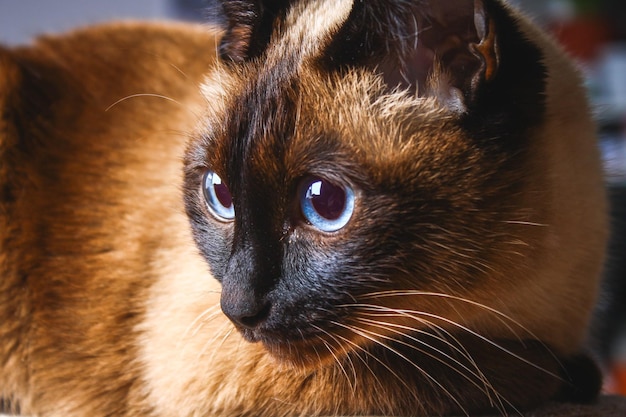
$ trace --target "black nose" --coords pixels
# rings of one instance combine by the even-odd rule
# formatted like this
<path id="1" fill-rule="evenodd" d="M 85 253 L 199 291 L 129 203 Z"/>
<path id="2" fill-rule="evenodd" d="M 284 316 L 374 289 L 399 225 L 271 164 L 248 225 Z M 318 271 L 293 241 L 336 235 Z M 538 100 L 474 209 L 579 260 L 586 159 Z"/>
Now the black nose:
<path id="1" fill-rule="evenodd" d="M 224 313 L 232 322 L 241 327 L 249 329 L 254 329 L 268 317 L 270 310 L 270 304 L 259 300 L 255 300 L 249 297 L 242 297 L 242 298 L 226 296 L 222 293 L 221 304 L 221 308 Z"/>

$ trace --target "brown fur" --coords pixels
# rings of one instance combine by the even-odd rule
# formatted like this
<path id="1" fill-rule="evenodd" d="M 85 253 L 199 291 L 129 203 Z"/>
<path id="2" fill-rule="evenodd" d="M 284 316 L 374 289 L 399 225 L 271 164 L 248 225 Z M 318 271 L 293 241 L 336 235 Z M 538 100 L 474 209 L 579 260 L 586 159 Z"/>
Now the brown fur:
<path id="1" fill-rule="evenodd" d="M 203 102 L 198 90 L 203 75 L 215 58 L 215 35 L 200 27 L 123 24 L 92 28 L 61 37 L 44 37 L 31 47 L 0 51 L 0 96 L 2 111 L 0 146 L 2 195 L 0 216 L 2 227 L 1 245 L 2 275 L 0 297 L 0 389 L 3 397 L 14 398 L 24 412 L 42 415 L 137 415 L 136 405 L 142 397 L 136 338 L 150 284 L 162 261 L 158 251 L 172 245 L 194 257 L 180 205 L 180 162 L 187 133 L 197 122 Z M 165 238 L 173 227 L 182 244 Z M 135 97 L 139 93 L 165 96 Z"/>
<path id="2" fill-rule="evenodd" d="M 58 37 L 43 38 L 30 47 L 0 50 L 0 340 L 0 394 L 22 412 L 45 416 L 268 416 L 385 414 L 418 415 L 526 408 L 560 396 L 568 398 L 596 389 L 578 386 L 597 372 L 580 353 L 602 263 L 606 229 L 601 175 L 591 121 L 577 72 L 553 43 L 522 18 L 522 30 L 543 52 L 547 69 L 546 121 L 531 132 L 521 168 L 482 152 L 436 97 L 426 100 L 393 93 L 366 68 L 328 76 L 321 65 L 311 63 L 335 28 L 324 19 L 309 27 L 299 56 L 289 61 L 303 37 L 294 29 L 272 44 L 259 60 L 226 65 L 215 62 L 217 33 L 198 27 L 133 24 L 101 26 Z M 433 212 L 427 220 L 453 233 L 432 229 L 425 234 L 440 249 L 416 249 L 429 262 L 420 272 L 427 284 L 417 289 L 430 294 L 373 298 L 380 306 L 392 309 L 421 309 L 456 340 L 451 344 L 428 338 L 429 347 L 420 352 L 401 344 L 387 351 L 350 332 L 339 334 L 350 342 L 329 341 L 333 349 L 323 352 L 304 345 L 293 351 L 246 342 L 219 310 L 221 289 L 195 247 L 183 206 L 183 185 L 189 200 L 198 193 L 195 174 L 207 166 L 228 166 L 229 149 L 241 127 L 228 122 L 246 95 L 255 97 L 261 79 L 290 75 L 296 66 L 299 81 L 298 118 L 281 119 L 281 113 L 265 115 L 269 127 L 255 143 L 255 157 L 242 163 L 252 172 L 261 172 L 269 187 L 281 187 L 282 178 L 298 178 L 327 150 L 350 156 L 372 188 L 422 186 L 451 200 L 452 211 Z M 342 233 L 329 243 L 305 229 L 298 231 L 313 241 L 341 245 L 352 237 Z M 415 320 L 399 315 L 383 319 L 390 325 L 419 328 Z M 272 132 L 295 131 L 287 148 L 277 144 Z M 416 287 L 409 277 L 398 272 L 396 289 L 411 291 Z M 443 366 L 433 352 L 459 359 L 459 365 Z M 311 141 L 331 129 L 342 141 Z M 395 201 L 376 200 L 380 205 L 358 209 L 371 214 Z M 457 165 L 460 159 L 467 162 L 463 172 L 441 171 L 441 167 Z M 382 339 L 394 336 L 393 327 L 373 328 Z M 339 164 L 327 171 L 339 176 L 353 168 Z M 189 138 L 186 160 L 187 183 L 182 183 L 184 148 Z M 363 216 L 349 230 L 370 227 Z M 339 26 L 345 16 L 327 10 Z M 354 352 L 353 343 L 360 343 L 368 353 Z M 285 27 L 298 28 L 296 13 Z M 484 182 L 497 178 L 493 189 L 485 189 Z M 485 201 L 478 211 L 467 202 Z M 290 95 L 277 101 L 288 109 Z M 472 358 L 458 355 L 460 345 Z M 287 157 L 277 160 L 276 147 Z M 454 322 L 473 330 L 465 333 Z M 415 370 L 417 366 L 437 382 Z"/>

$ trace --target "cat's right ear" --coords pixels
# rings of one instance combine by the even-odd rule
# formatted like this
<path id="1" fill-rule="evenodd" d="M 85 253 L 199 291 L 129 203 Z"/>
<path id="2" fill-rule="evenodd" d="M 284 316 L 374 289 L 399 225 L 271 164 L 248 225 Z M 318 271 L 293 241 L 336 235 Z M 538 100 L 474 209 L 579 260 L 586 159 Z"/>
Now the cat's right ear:
<path id="1" fill-rule="evenodd" d="M 363 67 L 378 73 L 390 90 L 398 89 L 415 92 L 420 97 L 434 98 L 444 108 L 459 116 L 477 129 L 484 130 L 489 126 L 500 130 L 487 135 L 504 134 L 511 131 L 521 131 L 541 121 L 544 113 L 546 72 L 541 51 L 528 39 L 515 16 L 503 2 L 491 0 L 424 0 L 408 1 L 364 0 L 354 2 L 351 14 L 327 48 L 321 63 L 332 71 Z"/>
<path id="2" fill-rule="evenodd" d="M 494 16 L 488 11 L 484 0 L 425 0 L 410 2 L 405 1 L 387 2 L 380 0 L 355 2 L 351 16 L 328 48 L 329 64 L 336 66 L 366 66 L 381 74 L 389 87 L 417 90 L 420 96 L 435 96 L 446 106 L 458 112 L 465 112 L 475 99 L 481 87 L 494 79 L 500 68 L 500 51 Z"/>
<path id="3" fill-rule="evenodd" d="M 236 63 L 243 62 L 261 55 L 269 42 L 275 22 L 285 15 L 286 11 L 294 0 L 220 0 L 221 9 L 226 26 L 226 32 L 221 42 L 219 51 L 220 57 L 223 61 Z"/>

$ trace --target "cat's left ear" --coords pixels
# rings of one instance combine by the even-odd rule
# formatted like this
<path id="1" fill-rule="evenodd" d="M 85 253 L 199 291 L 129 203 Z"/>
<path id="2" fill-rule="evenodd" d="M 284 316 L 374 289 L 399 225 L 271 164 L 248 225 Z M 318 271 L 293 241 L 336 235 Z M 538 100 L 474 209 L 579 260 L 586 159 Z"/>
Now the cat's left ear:
<path id="1" fill-rule="evenodd" d="M 258 56 L 263 52 L 269 41 L 274 23 L 295 0 L 219 0 L 226 25 L 226 32 L 220 44 L 220 58 L 226 62 L 242 62 Z"/>
<path id="2" fill-rule="evenodd" d="M 420 95 L 433 96 L 452 110 L 463 113 L 473 103 L 484 84 L 491 82 L 499 71 L 500 60 L 499 41 L 493 16 L 487 13 L 482 0 L 461 0 L 447 1 L 429 0 L 429 5 L 422 15 L 418 15 L 417 47 L 408 53 L 401 63 L 405 69 L 404 74 L 392 70 L 384 74 L 389 82 L 401 84 L 411 80 L 411 76 L 418 78 L 418 91 Z M 426 65 L 426 79 L 419 80 L 419 75 L 424 72 L 419 67 Z"/>

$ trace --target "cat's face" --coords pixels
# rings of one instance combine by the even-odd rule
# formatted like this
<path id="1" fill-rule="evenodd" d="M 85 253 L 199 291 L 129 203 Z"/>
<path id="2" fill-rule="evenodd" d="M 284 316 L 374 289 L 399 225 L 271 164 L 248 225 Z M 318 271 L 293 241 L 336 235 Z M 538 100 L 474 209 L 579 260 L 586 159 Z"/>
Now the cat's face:
<path id="1" fill-rule="evenodd" d="M 222 286 L 221 307 L 248 341 L 262 342 L 274 356 L 298 365 L 310 365 L 389 338 L 398 338 L 406 327 L 423 328 L 454 320 L 467 303 L 453 306 L 455 298 L 481 299 L 502 277 L 497 272 L 518 259 L 522 239 L 511 224 L 525 219 L 524 168 L 527 144 L 521 143 L 525 128 L 503 137 L 501 133 L 530 120 L 511 117 L 512 105 L 498 103 L 485 110 L 481 102 L 516 93 L 515 88 L 500 92 L 493 87 L 507 83 L 495 72 L 504 65 L 497 49 L 493 23 L 485 8 L 460 1 L 469 13 L 437 22 L 438 7 L 405 6 L 416 15 L 415 24 L 424 35 L 391 48 L 374 35 L 355 50 L 354 39 L 363 35 L 362 23 L 377 19 L 390 19 L 405 9 L 386 11 L 341 1 L 298 3 L 291 12 L 272 14 L 271 23 L 282 22 L 267 45 L 240 58 L 242 63 L 223 65 L 213 71 L 206 84 L 212 99 L 205 126 L 188 148 L 186 163 L 186 201 L 197 244 Z M 524 91 L 523 98 L 539 113 L 541 105 L 540 91 Z M 304 31 L 313 16 L 334 16 Z M 515 68 L 531 77 L 538 68 Z M 227 35 L 223 49 L 227 51 L 233 35 Z M 519 80 L 526 86 L 541 82 Z M 450 48 L 450 40 L 463 43 Z M 415 49 L 400 53 L 416 42 Z M 432 56 L 442 55 L 438 64 Z M 431 26 L 424 23 L 431 14 Z M 259 27 L 267 23 L 259 17 Z"/>

